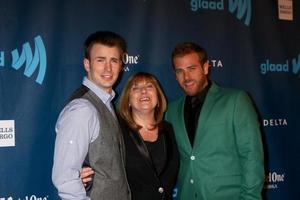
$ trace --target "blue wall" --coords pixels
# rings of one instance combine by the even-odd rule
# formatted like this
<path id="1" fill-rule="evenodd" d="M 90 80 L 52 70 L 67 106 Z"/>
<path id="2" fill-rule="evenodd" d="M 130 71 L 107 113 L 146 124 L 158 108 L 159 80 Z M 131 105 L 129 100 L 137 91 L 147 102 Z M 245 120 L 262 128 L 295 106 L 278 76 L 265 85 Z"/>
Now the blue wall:
<path id="1" fill-rule="evenodd" d="M 264 192 L 267 200 L 291 200 L 298 199 L 300 194 L 297 184 L 300 179 L 299 156 L 300 131 L 297 125 L 300 119 L 300 1 L 293 1 L 293 20 L 278 20 L 278 1 L 270 0 L 166 0 L 162 1 L 150 0 L 59 0 L 45 1 L 29 0 L 25 1 L 11 0 L 0 0 L 0 7 L 0 200 L 20 199 L 29 200 L 41 199 L 45 200 L 58 199 L 56 191 L 51 182 L 51 169 L 55 136 L 54 127 L 58 115 L 68 97 L 80 84 L 85 73 L 82 65 L 84 40 L 89 34 L 98 30 L 109 30 L 121 34 L 128 42 L 128 61 L 124 69 L 124 73 L 116 89 L 119 93 L 124 83 L 131 74 L 138 71 L 153 72 L 159 79 L 170 102 L 182 94 L 171 71 L 170 54 L 176 43 L 186 41 L 193 41 L 207 48 L 211 65 L 211 79 L 222 85 L 246 90 L 256 104 L 262 125 L 266 162 L 266 180 Z"/>

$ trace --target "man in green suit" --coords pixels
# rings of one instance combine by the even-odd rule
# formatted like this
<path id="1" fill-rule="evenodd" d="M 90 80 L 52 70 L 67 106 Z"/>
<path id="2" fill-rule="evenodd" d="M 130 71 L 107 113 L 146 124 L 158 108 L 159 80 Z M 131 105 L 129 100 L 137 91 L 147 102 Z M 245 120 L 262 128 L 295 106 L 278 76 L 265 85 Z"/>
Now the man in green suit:
<path id="1" fill-rule="evenodd" d="M 208 79 L 209 66 L 206 51 L 201 47 L 194 43 L 183 43 L 177 45 L 172 54 L 172 62 L 177 81 L 186 95 L 173 103 L 169 104 L 166 119 L 171 122 L 174 128 L 180 154 L 180 169 L 178 177 L 178 188 L 177 199 L 182 200 L 190 200 L 194 199 L 207 200 L 255 200 L 262 199 L 261 195 L 264 179 L 264 172 L 263 151 L 259 125 L 257 115 L 253 106 L 249 98 L 245 92 L 239 90 L 223 88 L 218 86 L 213 82 Z"/>

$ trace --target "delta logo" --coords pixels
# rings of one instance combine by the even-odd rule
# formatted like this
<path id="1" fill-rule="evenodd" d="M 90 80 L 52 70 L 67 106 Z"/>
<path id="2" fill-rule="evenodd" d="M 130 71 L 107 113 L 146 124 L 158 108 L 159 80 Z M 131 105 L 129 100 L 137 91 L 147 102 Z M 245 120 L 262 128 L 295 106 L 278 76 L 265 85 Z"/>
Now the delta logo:
<path id="1" fill-rule="evenodd" d="M 299 77 L 300 79 L 300 53 L 297 58 L 288 59 L 285 61 L 281 63 L 275 63 L 267 59 L 262 63 L 260 65 L 260 71 L 262 75 L 265 75 L 269 73 L 290 73 Z"/>
<path id="2" fill-rule="evenodd" d="M 262 123 L 264 127 L 273 127 L 284 126 L 288 126 L 288 120 L 285 118 L 271 118 L 269 119 L 263 119 Z"/>
<path id="3" fill-rule="evenodd" d="M 23 44 L 21 53 L 16 49 L 12 50 L 11 53 L 12 62 L 10 67 L 16 70 L 20 70 L 22 66 L 26 65 L 25 66 L 24 73 L 23 73 L 26 77 L 30 77 L 35 73 L 33 72 L 38 71 L 37 76 L 35 80 L 38 84 L 42 85 L 46 72 L 47 63 L 46 52 L 44 44 L 41 36 L 37 35 L 34 39 L 34 54 L 30 46 L 29 42 L 26 42 Z M 0 51 L 0 69 L 6 66 L 5 53 L 4 51 Z"/>
<path id="4" fill-rule="evenodd" d="M 252 9 L 251 0 L 228 0 L 228 10 L 230 13 L 235 15 L 238 20 L 243 21 L 243 22 L 246 26 L 250 25 L 252 13 Z M 191 11 L 196 12 L 200 10 L 210 10 L 221 11 L 225 10 L 224 1 L 225 0 L 191 0 L 190 3 L 190 7 Z"/>
<path id="5" fill-rule="evenodd" d="M 209 60 L 209 66 L 213 67 L 214 68 L 223 68 L 223 61 L 219 59 L 213 59 Z"/>

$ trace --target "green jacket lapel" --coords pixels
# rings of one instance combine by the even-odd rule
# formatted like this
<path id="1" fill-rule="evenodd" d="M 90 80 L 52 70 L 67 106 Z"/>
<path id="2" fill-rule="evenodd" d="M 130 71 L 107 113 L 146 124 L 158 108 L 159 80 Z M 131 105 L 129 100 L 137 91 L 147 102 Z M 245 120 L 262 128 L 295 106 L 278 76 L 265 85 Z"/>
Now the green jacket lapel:
<path id="1" fill-rule="evenodd" d="M 194 144 L 193 146 L 197 148 L 198 147 L 202 145 L 200 145 L 201 141 L 201 138 L 205 132 L 204 132 L 210 115 L 211 113 L 217 98 L 219 95 L 219 88 L 213 81 L 211 87 L 208 92 L 201 110 L 200 115 L 198 121 L 198 125 L 196 131 L 195 139 Z"/>

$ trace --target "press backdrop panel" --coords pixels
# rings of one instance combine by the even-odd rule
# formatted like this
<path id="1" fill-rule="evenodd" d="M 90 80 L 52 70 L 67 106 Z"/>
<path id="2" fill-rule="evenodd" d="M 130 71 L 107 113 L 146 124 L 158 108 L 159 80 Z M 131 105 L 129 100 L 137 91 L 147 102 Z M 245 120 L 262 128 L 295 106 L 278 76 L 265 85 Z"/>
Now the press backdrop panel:
<path id="1" fill-rule="evenodd" d="M 0 0 L 0 178 L 0 200 L 18 199 L 23 200 L 47 200 L 58 199 L 57 193 L 51 182 L 51 169 L 55 136 L 54 127 L 59 113 L 70 94 L 79 86 L 85 73 L 82 65 L 84 40 L 89 34 L 98 30 L 109 30 L 121 34 L 128 42 L 128 53 L 123 75 L 116 89 L 119 94 L 128 77 L 139 70 L 155 74 L 160 81 L 169 101 L 174 100 L 182 94 L 171 69 L 170 54 L 176 43 L 184 41 L 193 41 L 202 45 L 208 50 L 211 67 L 211 79 L 222 85 L 246 90 L 255 102 L 260 118 L 262 128 L 266 161 L 266 179 L 264 192 L 267 200 L 294 200 L 300 197 L 298 182 L 300 178 L 299 161 L 299 149 L 300 137 L 299 133 L 300 93 L 300 1 L 286 1 L 293 6 L 292 10 L 287 6 L 281 7 L 286 15 L 293 11 L 293 20 L 278 20 L 278 2 L 274 0 L 159 0 L 69 0 L 36 1 Z"/>

